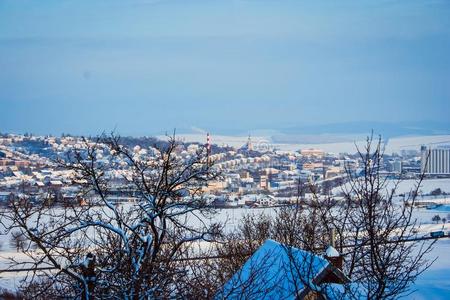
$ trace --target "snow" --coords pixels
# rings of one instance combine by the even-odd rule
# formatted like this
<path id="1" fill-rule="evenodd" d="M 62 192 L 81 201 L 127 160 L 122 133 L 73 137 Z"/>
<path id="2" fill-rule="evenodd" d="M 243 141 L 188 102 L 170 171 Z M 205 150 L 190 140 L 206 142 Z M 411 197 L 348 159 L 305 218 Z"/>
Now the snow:
<path id="1" fill-rule="evenodd" d="M 252 143 L 257 147 L 259 145 L 272 146 L 282 151 L 297 151 L 300 149 L 308 149 L 312 148 L 319 149 L 332 153 L 355 153 L 356 149 L 355 144 L 362 147 L 366 141 L 366 136 L 370 134 L 369 131 L 367 134 L 334 136 L 331 143 L 325 141 L 330 140 L 330 135 L 324 135 L 320 139 L 316 134 L 313 139 L 305 135 L 301 141 L 296 138 L 292 139 L 292 142 L 280 143 L 275 142 L 276 138 L 270 135 L 265 135 L 251 136 Z M 385 148 L 385 153 L 389 154 L 394 153 L 399 153 L 403 150 L 420 150 L 421 145 L 437 144 L 442 143 L 449 143 L 450 139 L 450 135 L 432 135 L 428 136 L 401 136 L 388 139 Z M 247 135 L 236 136 L 218 135 L 212 135 L 212 144 L 222 145 L 226 144 L 238 148 L 245 144 L 248 139 Z M 198 134 L 178 134 L 177 136 L 187 142 L 193 142 L 206 143 L 206 133 Z M 283 134 L 283 140 L 288 142 L 289 136 Z M 309 140 L 323 140 L 318 143 L 310 143 Z M 163 135 L 158 138 L 165 138 Z"/>
<path id="2" fill-rule="evenodd" d="M 418 291 L 406 298 L 411 299 L 446 299 L 450 292 L 450 239 L 445 238 L 437 241 L 432 252 L 426 257 L 431 260 L 437 257 L 437 259 L 430 268 L 421 275 L 412 288 Z M 414 210 L 414 218 L 417 218 L 418 232 L 418 236 L 422 236 L 429 235 L 430 232 L 444 230 L 445 234 L 450 231 L 450 223 L 442 224 L 442 222 L 437 224 L 432 222 L 432 217 L 436 215 L 449 219 L 450 207 L 445 205 L 432 210 L 423 208 Z M 231 231 L 237 227 L 243 216 L 249 214 L 258 215 L 262 213 L 271 216 L 275 215 L 276 209 L 272 208 L 260 208 L 256 209 L 240 208 L 233 209 L 223 209 L 217 210 L 217 213 L 212 220 L 207 219 L 203 220 L 207 225 L 218 222 L 227 222 L 227 231 Z M 14 257 L 21 262 L 27 257 L 14 251 L 10 241 L 10 235 L 1 235 L 0 240 L 2 247 L 0 251 L 0 268 L 4 269 L 8 267 L 6 257 Z M 421 189 L 425 194 L 437 188 L 441 188 L 443 191 L 450 192 L 450 179 L 432 179 L 423 181 Z M 13 289 L 18 286 L 19 281 L 26 273 L 0 273 L 0 287 L 5 287 Z M 399 184 L 399 193 L 410 191 L 415 180 L 405 180 Z M 201 222 L 196 218 L 192 218 L 192 225 L 196 226 L 196 222 Z M 141 239 L 149 239 L 149 236 L 141 235 Z M 117 234 L 123 236 L 123 232 L 119 231 Z M 279 259 L 280 264 L 284 259 Z M 272 243 L 272 248 L 276 248 Z M 327 253 L 328 257 L 332 253 Z"/>
<path id="3" fill-rule="evenodd" d="M 440 188 L 444 192 L 450 192 L 450 178 L 443 179 L 427 179 L 423 180 L 421 184 L 419 189 L 419 193 L 428 194 L 435 189 Z M 411 179 L 406 180 L 401 180 L 397 188 L 397 194 L 406 193 L 410 192 L 415 185 L 417 184 L 417 180 Z M 396 181 L 390 179 L 389 184 L 389 188 L 393 188 Z M 420 196 L 419 196 L 417 200 L 420 200 Z"/>
<path id="4" fill-rule="evenodd" d="M 450 135 L 434 135 L 430 136 L 410 136 L 398 137 L 389 139 L 385 149 L 386 153 L 392 153 L 394 152 L 399 153 L 403 150 L 419 150 L 421 145 L 438 144 L 448 144 L 450 141 Z"/>
<path id="5" fill-rule="evenodd" d="M 431 267 L 422 274 L 415 283 L 413 287 L 416 291 L 411 295 L 404 298 L 407 299 L 423 300 L 436 299 L 449 299 L 450 291 L 450 239 L 440 239 L 435 243 L 433 250 L 428 257 L 431 259 L 437 257 L 437 260 L 433 263 Z"/>
<path id="6" fill-rule="evenodd" d="M 306 251 L 295 248 L 288 248 L 277 242 L 272 240 L 267 240 L 246 262 L 240 270 L 224 285 L 223 290 L 215 297 L 219 299 L 228 294 L 230 299 L 240 299 L 248 297 L 255 298 L 278 299 L 295 299 L 297 294 L 305 288 L 305 282 L 311 287 L 313 279 L 330 263 L 323 258 Z"/>
<path id="7" fill-rule="evenodd" d="M 338 257 L 340 256 L 339 252 L 334 248 L 335 247 L 329 246 L 326 251 L 326 256 L 329 257 Z"/>
<path id="8" fill-rule="evenodd" d="M 430 194 L 434 189 L 441 188 L 442 192 L 446 192 L 450 193 L 450 178 L 445 178 L 441 179 L 424 179 L 421 183 L 419 190 L 419 195 L 416 200 L 421 200 L 421 194 Z M 418 181 L 415 179 L 406 179 L 401 181 L 389 179 L 386 183 L 386 191 L 390 191 L 391 189 L 396 188 L 396 194 L 406 194 L 413 191 L 417 185 Z M 332 190 L 334 194 L 338 194 L 343 191 L 351 189 L 348 183 L 341 186 L 336 187 Z M 439 196 L 441 198 L 445 196 Z"/>

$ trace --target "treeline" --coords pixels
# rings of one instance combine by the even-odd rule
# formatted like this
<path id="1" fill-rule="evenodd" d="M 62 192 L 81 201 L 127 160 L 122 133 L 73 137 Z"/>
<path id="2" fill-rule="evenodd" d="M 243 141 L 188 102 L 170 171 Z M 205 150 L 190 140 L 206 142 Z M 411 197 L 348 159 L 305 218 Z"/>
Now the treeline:
<path id="1" fill-rule="evenodd" d="M 350 182 L 340 202 L 330 197 L 315 197 L 308 206 L 296 205 L 277 209 L 273 215 L 247 215 L 233 231 L 226 230 L 227 223 L 214 223 L 215 212 L 201 195 L 210 180 L 217 180 L 222 176 L 207 159 L 207 151 L 202 147 L 187 160 L 175 155 L 179 142 L 173 137 L 163 144 L 151 144 L 158 149 L 157 156 L 148 160 L 142 160 L 133 155 L 133 140 L 103 135 L 97 139 L 97 144 L 87 143 L 82 154 L 73 149 L 69 160 L 59 160 L 60 166 L 74 171 L 75 176 L 88 182 L 82 192 L 97 195 L 84 206 L 67 206 L 63 211 L 44 205 L 28 205 L 22 201 L 13 201 L 9 210 L 2 212 L 1 217 L 4 232 L 16 232 L 27 239 L 28 243 L 21 243 L 20 249 L 32 262 L 25 265 L 29 271 L 17 295 L 24 298 L 37 299 L 51 298 L 112 299 L 174 298 L 195 299 L 232 298 L 261 299 L 274 283 L 269 281 L 262 284 L 257 278 L 267 270 L 254 266 L 244 282 L 233 283 L 234 292 L 226 294 L 224 287 L 262 243 L 270 238 L 284 245 L 287 251 L 293 247 L 304 250 L 308 253 L 320 255 L 332 244 L 343 257 L 342 271 L 351 280 L 338 289 L 329 284 L 319 285 L 307 280 L 301 284 L 318 295 L 347 299 L 359 298 L 380 299 L 395 299 L 410 292 L 414 281 L 431 263 L 426 259 L 433 243 L 422 242 L 408 243 L 404 241 L 414 235 L 415 221 L 412 217 L 412 207 L 405 204 L 415 199 L 394 202 L 395 189 L 386 190 L 386 179 L 379 175 L 383 155 L 380 141 L 367 140 L 366 148 L 359 152 L 364 168 L 363 178 L 349 173 Z M 110 186 L 107 174 L 122 167 L 133 172 L 126 178 L 139 192 L 137 201 L 126 206 L 111 203 L 107 197 Z M 296 273 L 301 279 L 312 270 L 309 259 L 299 261 L 293 258 L 289 268 L 280 268 L 280 272 Z M 113 157 L 108 164 L 97 162 L 96 148 L 107 144 Z M 315 186 L 302 184 L 298 190 L 299 200 L 304 188 L 315 194 Z M 16 267 L 24 267 L 23 263 L 12 259 L 11 264 Z M 117 165 L 116 161 L 126 161 L 125 165 Z M 298 296 L 300 290 L 292 292 Z M 190 197 L 185 197 L 188 190 Z"/>

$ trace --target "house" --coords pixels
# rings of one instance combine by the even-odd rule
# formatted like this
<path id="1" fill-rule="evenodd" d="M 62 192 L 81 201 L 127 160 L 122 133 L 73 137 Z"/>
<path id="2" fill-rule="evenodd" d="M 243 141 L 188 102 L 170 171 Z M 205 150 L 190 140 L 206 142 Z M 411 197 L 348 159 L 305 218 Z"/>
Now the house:
<path id="1" fill-rule="evenodd" d="M 42 182 L 40 181 L 36 181 L 38 182 L 35 182 L 35 186 L 37 186 L 39 188 L 44 188 L 45 186 L 46 185 Z"/>
<path id="2" fill-rule="evenodd" d="M 9 201 L 13 198 L 13 194 L 14 193 L 5 191 L 0 191 L 0 203 L 4 204 L 5 203 Z"/>
<path id="3" fill-rule="evenodd" d="M 63 183 L 59 180 L 50 180 L 50 184 L 48 184 L 52 187 L 62 187 L 63 185 Z"/>
<path id="4" fill-rule="evenodd" d="M 342 290 L 342 284 L 350 283 L 350 279 L 335 265 L 342 262 L 342 257 L 332 248 L 328 249 L 325 256 L 320 256 L 307 251 L 287 246 L 272 240 L 266 240 L 245 263 L 242 267 L 216 294 L 216 299 L 328 299 L 331 294 L 336 298 Z"/>
<path id="5" fill-rule="evenodd" d="M 279 203 L 277 201 L 274 196 L 268 195 L 260 195 L 262 196 L 258 197 L 255 204 L 257 204 L 257 206 L 268 207 L 273 206 Z"/>

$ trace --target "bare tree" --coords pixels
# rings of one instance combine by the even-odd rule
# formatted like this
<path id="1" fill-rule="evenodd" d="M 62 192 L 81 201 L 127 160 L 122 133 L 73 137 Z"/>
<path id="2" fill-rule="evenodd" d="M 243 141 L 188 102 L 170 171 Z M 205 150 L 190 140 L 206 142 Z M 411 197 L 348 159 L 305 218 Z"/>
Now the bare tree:
<path id="1" fill-rule="evenodd" d="M 180 144 L 172 136 L 167 143 L 152 149 L 150 155 L 143 155 L 121 144 L 119 138 L 113 135 L 85 141 L 85 146 L 70 153 L 67 158 L 59 161 L 60 166 L 74 171 L 74 181 L 85 182 L 80 196 L 85 200 L 83 206 L 66 204 L 64 209 L 44 201 L 32 204 L 24 199 L 12 200 L 10 211 L 3 213 L 2 222 L 7 231 L 18 232 L 32 242 L 23 244 L 22 251 L 29 257 L 28 261 L 12 261 L 14 266 L 26 266 L 31 269 L 26 279 L 25 294 L 37 298 L 65 296 L 84 299 L 103 298 L 133 299 L 150 298 L 190 298 L 194 299 L 235 298 L 237 294 L 246 299 L 262 298 L 265 292 L 276 287 L 282 275 L 296 279 L 294 294 L 299 295 L 306 289 L 321 295 L 347 299 L 361 298 L 378 299 L 394 299 L 412 293 L 412 283 L 432 263 L 426 259 L 434 243 L 413 241 L 416 224 L 413 214 L 414 202 L 421 184 L 422 177 L 408 198 L 395 197 L 399 182 L 388 181 L 380 172 L 383 155 L 381 140 L 368 139 L 365 148 L 359 152 L 363 175 L 357 175 L 349 171 L 342 198 L 319 195 L 318 188 L 313 183 L 299 184 L 297 204 L 278 209 L 274 217 L 253 215 L 246 216 L 236 231 L 221 236 L 220 243 L 215 238 L 220 234 L 220 225 L 205 221 L 205 216 L 212 213 L 201 193 L 209 181 L 218 176 L 204 149 L 189 157 L 178 156 Z M 315 255 L 321 255 L 331 243 L 345 258 L 342 271 L 353 280 L 337 292 L 326 285 L 320 285 L 310 280 L 316 276 Z M 273 266 L 271 253 L 261 259 L 265 264 L 252 263 L 244 281 L 239 274 L 250 256 L 269 238 L 281 242 L 289 260 L 281 265 L 275 281 L 269 280 L 254 288 Z M 132 196 L 134 202 L 123 204 L 112 201 L 117 194 Z M 314 195 L 308 202 L 301 198 L 303 187 Z M 192 246 L 199 241 L 212 242 L 207 249 Z M 298 256 L 293 247 L 304 250 L 305 255 Z M 205 259 L 192 261 L 190 257 L 203 255 Z M 229 290 L 223 287 L 231 280 L 233 285 Z M 100 159 L 99 153 L 107 153 L 107 159 Z"/>
<path id="2" fill-rule="evenodd" d="M 276 216 L 265 221 L 266 225 L 262 231 L 259 218 L 246 218 L 240 230 L 232 235 L 233 242 L 219 248 L 225 258 L 237 252 L 241 253 L 239 260 L 241 266 L 261 243 L 260 241 L 269 238 L 279 241 L 285 246 L 289 255 L 292 246 L 318 255 L 323 254 L 328 245 L 333 244 L 344 257 L 343 271 L 353 282 L 344 284 L 342 289 L 338 291 L 322 286 L 318 286 L 306 281 L 300 287 L 305 287 L 322 295 L 330 295 L 334 298 L 357 299 L 363 298 L 376 299 L 394 299 L 411 293 L 413 284 L 420 274 L 430 266 L 433 261 L 427 259 L 434 242 L 414 240 L 416 221 L 413 216 L 414 203 L 424 175 L 422 175 L 408 198 L 396 197 L 396 191 L 400 181 L 390 181 L 380 172 L 383 155 L 381 139 L 376 142 L 370 136 L 364 149 L 359 151 L 362 176 L 349 171 L 347 181 L 344 187 L 344 197 L 339 199 L 332 196 L 320 196 L 314 184 L 307 184 L 309 191 L 313 193 L 313 200 L 302 202 L 300 196 L 296 205 L 285 207 L 278 209 Z M 311 278 L 311 260 L 294 258 L 291 254 L 290 265 L 280 268 L 280 272 L 296 274 L 296 278 Z M 231 265 L 229 258 L 217 262 L 217 271 L 225 270 L 229 279 L 233 271 L 225 267 Z M 234 272 L 239 272 L 238 262 L 234 266 Z M 298 184 L 300 188 L 306 184 Z M 250 252 L 245 254 L 244 249 Z"/>
<path id="3" fill-rule="evenodd" d="M 427 255 L 431 251 L 433 242 L 419 241 L 410 241 L 415 237 L 416 220 L 413 216 L 414 202 L 423 178 L 422 174 L 409 198 L 396 197 L 396 191 L 400 181 L 389 181 L 380 172 L 382 166 L 383 152 L 381 138 L 374 142 L 372 137 L 368 137 L 364 150 L 358 150 L 362 168 L 362 176 L 354 176 L 353 172 L 348 172 L 349 180 L 344 193 L 345 198 L 337 207 L 335 215 L 332 219 L 334 228 L 338 233 L 338 248 L 346 256 L 346 271 L 349 277 L 353 280 L 356 294 L 372 299 L 393 299 L 410 294 L 412 285 L 420 274 L 429 267 L 432 262 L 427 260 Z"/>
<path id="4" fill-rule="evenodd" d="M 219 295 L 227 281 L 237 273 L 241 272 L 241 268 L 247 260 L 270 235 L 270 231 L 272 228 L 272 220 L 269 216 L 256 214 L 245 215 L 236 230 L 226 234 L 222 234 L 219 241 L 211 244 L 209 248 L 202 251 L 201 255 L 204 259 L 192 261 L 187 261 L 186 264 L 191 273 L 191 276 L 185 277 L 182 283 L 186 287 L 180 290 L 184 291 L 182 298 L 202 299 L 227 298 L 230 291 L 226 294 Z M 257 293 L 262 291 L 250 290 L 251 282 L 260 276 L 264 271 L 256 265 L 251 268 L 254 274 L 246 282 L 235 283 L 235 289 L 242 288 L 248 295 Z"/>
<path id="5" fill-rule="evenodd" d="M 178 155 L 180 144 L 173 136 L 164 144 L 151 149 L 151 154 L 143 156 L 122 145 L 118 136 L 102 136 L 92 140 L 84 139 L 84 147 L 75 150 L 63 159 L 57 160 L 60 166 L 73 171 L 74 179 L 86 182 L 81 194 L 85 205 L 48 206 L 43 203 L 31 204 L 19 200 L 11 202 L 11 209 L 3 214 L 3 225 L 8 231 L 17 230 L 36 245 L 37 249 L 22 249 L 29 258 L 27 262 L 12 261 L 14 266 L 27 266 L 30 270 L 25 282 L 26 294 L 33 298 L 53 297 L 138 299 L 153 297 L 171 297 L 179 292 L 178 279 L 188 275 L 188 270 L 177 261 L 188 253 L 189 245 L 200 240 L 213 240 L 219 229 L 218 225 L 204 221 L 211 212 L 202 194 L 209 180 L 219 176 L 208 160 L 206 149 L 201 148 L 194 154 L 184 158 Z M 119 192 L 134 196 L 132 203 L 120 204 L 112 200 Z M 98 153 L 108 153 L 107 159 L 100 159 Z M 120 174 L 120 184 L 115 182 Z"/>

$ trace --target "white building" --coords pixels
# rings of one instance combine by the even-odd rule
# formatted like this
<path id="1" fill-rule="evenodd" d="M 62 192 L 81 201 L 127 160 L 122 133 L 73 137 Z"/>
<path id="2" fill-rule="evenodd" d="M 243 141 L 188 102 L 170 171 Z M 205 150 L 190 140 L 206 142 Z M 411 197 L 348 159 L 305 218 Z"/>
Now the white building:
<path id="1" fill-rule="evenodd" d="M 421 171 L 427 174 L 450 174 L 450 148 L 428 148 L 425 146 L 421 146 Z"/>

